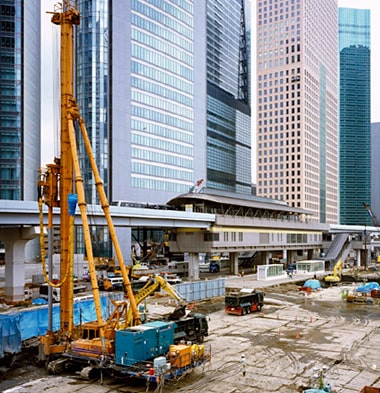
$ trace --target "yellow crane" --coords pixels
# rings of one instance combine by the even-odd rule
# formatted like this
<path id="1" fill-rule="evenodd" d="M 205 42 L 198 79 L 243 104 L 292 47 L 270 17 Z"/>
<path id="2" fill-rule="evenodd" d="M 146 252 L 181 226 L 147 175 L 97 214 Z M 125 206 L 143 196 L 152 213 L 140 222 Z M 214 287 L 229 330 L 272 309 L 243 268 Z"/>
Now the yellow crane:
<path id="1" fill-rule="evenodd" d="M 97 190 L 120 267 L 133 318 L 132 324 L 139 324 L 139 316 L 132 289 L 110 213 L 109 205 L 95 161 L 85 125 L 73 94 L 74 78 L 74 26 L 80 25 L 80 12 L 76 9 L 74 1 L 65 0 L 57 6 L 52 14 L 52 23 L 60 26 L 61 112 L 60 157 L 55 159 L 55 163 L 47 165 L 47 170 L 41 174 L 39 185 L 40 191 L 39 200 L 40 206 L 44 200 L 48 208 L 48 225 L 52 227 L 52 210 L 55 206 L 60 208 L 60 273 L 61 280 L 60 331 L 55 333 L 49 330 L 40 340 L 43 355 L 48 358 L 53 354 L 65 352 L 76 338 L 73 323 L 73 281 L 70 276 L 73 270 L 73 238 L 72 234 L 74 225 L 73 213 L 69 209 L 69 198 L 76 195 L 82 221 L 86 251 L 89 267 L 90 279 L 94 298 L 97 322 L 99 353 L 107 353 L 109 347 L 105 333 L 107 323 L 103 320 L 100 303 L 100 297 L 96 273 L 87 213 L 83 181 L 78 157 L 74 124 L 79 124 L 81 133 L 94 177 Z"/>

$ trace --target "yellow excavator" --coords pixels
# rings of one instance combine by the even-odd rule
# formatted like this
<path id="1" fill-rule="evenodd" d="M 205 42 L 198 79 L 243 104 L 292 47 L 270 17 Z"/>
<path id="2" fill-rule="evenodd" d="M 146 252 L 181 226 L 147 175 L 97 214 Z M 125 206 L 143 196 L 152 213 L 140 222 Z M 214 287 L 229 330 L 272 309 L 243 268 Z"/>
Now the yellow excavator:
<path id="1" fill-rule="evenodd" d="M 40 360 L 49 360 L 55 355 L 64 353 L 74 346 L 83 347 L 83 351 L 89 350 L 97 356 L 106 355 L 113 352 L 112 336 L 105 333 L 111 330 L 114 323 L 111 319 L 104 322 L 101 309 L 100 297 L 93 253 L 88 219 L 86 211 L 86 204 L 83 180 L 79 163 L 75 129 L 75 125 L 79 125 L 80 131 L 91 167 L 100 201 L 107 223 L 109 232 L 120 268 L 132 315 L 132 324 L 139 324 L 140 320 L 131 285 L 111 217 L 109 205 L 94 157 L 84 121 L 80 115 L 77 103 L 73 95 L 74 77 L 74 26 L 80 25 L 80 15 L 73 1 L 65 0 L 56 6 L 55 10 L 52 14 L 52 23 L 60 26 L 61 58 L 60 66 L 61 72 L 61 112 L 60 157 L 55 159 L 54 164 L 48 164 L 46 170 L 40 170 L 39 187 L 40 225 L 43 227 L 42 204 L 46 204 L 48 208 L 48 232 L 53 226 L 53 208 L 60 208 L 60 280 L 58 284 L 54 284 L 46 272 L 45 263 L 43 229 L 41 231 L 41 249 L 45 280 L 51 287 L 59 285 L 61 294 L 60 309 L 60 328 L 58 332 L 52 332 L 51 325 L 46 335 L 40 338 Z M 86 253 L 97 319 L 95 336 L 83 339 L 73 323 L 73 278 L 74 223 L 75 211 L 77 203 L 81 214 Z M 116 315 L 121 312 L 119 307 Z"/>
<path id="2" fill-rule="evenodd" d="M 341 281 L 343 262 L 341 258 L 334 266 L 333 275 L 331 275 L 325 276 L 324 281 L 328 283 L 337 283 Z"/>
<path id="3" fill-rule="evenodd" d="M 135 302 L 137 306 L 149 296 L 155 292 L 156 290 L 160 288 L 166 291 L 173 299 L 177 300 L 178 304 L 171 318 L 178 319 L 185 315 L 185 308 L 187 307 L 187 303 L 185 299 L 179 294 L 175 288 L 171 285 L 162 277 L 158 275 L 151 275 L 147 281 L 144 287 L 139 290 L 137 294 L 134 295 L 135 299 Z M 133 317 L 133 313 L 131 308 L 127 309 L 126 326 L 133 326 L 134 322 Z"/>

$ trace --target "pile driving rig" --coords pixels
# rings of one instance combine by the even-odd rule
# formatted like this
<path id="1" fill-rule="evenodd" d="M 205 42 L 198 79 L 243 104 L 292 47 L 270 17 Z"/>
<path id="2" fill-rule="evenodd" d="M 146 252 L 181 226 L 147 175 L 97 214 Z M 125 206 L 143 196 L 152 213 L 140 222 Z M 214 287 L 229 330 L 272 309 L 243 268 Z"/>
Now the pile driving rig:
<path id="1" fill-rule="evenodd" d="M 52 13 L 52 23 L 60 26 L 61 54 L 61 112 L 60 157 L 55 159 L 54 164 L 47 165 L 47 170 L 41 171 L 38 185 L 41 222 L 41 254 L 45 279 L 51 289 L 55 286 L 60 288 L 60 328 L 58 332 L 52 332 L 51 314 L 51 302 L 49 302 L 49 327 L 46 335 L 40 338 L 39 358 L 45 362 L 50 372 L 57 374 L 76 365 L 80 370 L 83 377 L 90 379 L 96 378 L 104 372 L 126 376 L 143 378 L 149 381 L 157 382 L 183 374 L 187 370 L 203 364 L 210 360 L 210 355 L 203 345 L 188 343 L 176 347 L 174 338 L 175 322 L 151 322 L 151 326 L 141 324 L 139 313 L 129 277 L 129 270 L 125 265 L 110 213 L 109 205 L 94 157 L 85 125 L 73 94 L 74 78 L 74 27 L 80 24 L 80 14 L 71 0 L 63 0 Z M 127 300 L 114 302 L 115 310 L 107 320 L 103 320 L 100 300 L 100 296 L 87 214 L 83 180 L 79 163 L 75 128 L 78 124 L 91 167 L 100 201 L 121 272 Z M 96 321 L 85 324 L 78 328 L 73 324 L 73 309 L 74 303 L 73 288 L 74 220 L 77 204 L 80 211 L 90 278 L 96 313 Z M 53 208 L 60 208 L 60 281 L 54 284 L 46 271 L 45 263 L 43 231 L 43 202 L 48 206 L 48 233 L 50 241 L 53 224 Z M 139 347 L 141 337 L 150 345 L 149 349 Z M 49 245 L 49 259 L 51 253 Z M 49 274 L 52 270 L 50 265 Z"/>

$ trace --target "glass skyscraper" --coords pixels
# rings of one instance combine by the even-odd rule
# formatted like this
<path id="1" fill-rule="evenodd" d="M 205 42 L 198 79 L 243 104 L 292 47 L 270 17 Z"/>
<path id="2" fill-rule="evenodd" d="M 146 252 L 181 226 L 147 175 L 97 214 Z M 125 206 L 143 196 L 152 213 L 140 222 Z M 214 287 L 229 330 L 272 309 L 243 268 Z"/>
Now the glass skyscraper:
<path id="1" fill-rule="evenodd" d="M 0 7 L 0 199 L 17 200 L 37 200 L 37 177 L 40 164 L 40 1 L 0 0 Z"/>
<path id="2" fill-rule="evenodd" d="M 249 52 L 246 38 L 249 18 L 245 13 L 245 1 L 239 0 L 159 0 L 133 0 L 126 2 L 107 0 L 78 0 L 81 23 L 76 29 L 76 97 L 89 134 L 96 159 L 109 199 L 163 204 L 178 194 L 189 192 L 197 181 L 204 179 L 203 185 L 224 190 L 251 193 L 251 129 L 249 99 Z M 80 150 L 87 201 L 92 204 L 98 202 L 92 177 L 83 146 Z M 105 239 L 104 235 L 96 236 Z"/>
<path id="3" fill-rule="evenodd" d="M 339 158 L 340 174 L 339 178 L 340 192 L 340 224 L 355 225 L 371 224 L 370 216 L 362 204 L 371 204 L 371 111 L 370 96 L 371 92 L 370 85 L 370 10 L 345 8 L 339 8 L 339 45 L 340 67 L 340 125 L 339 148 Z"/>
<path id="4" fill-rule="evenodd" d="M 77 27 L 76 62 L 76 96 L 90 136 L 98 165 L 110 199 L 117 200 L 164 203 L 176 195 L 187 192 L 203 177 L 206 186 L 248 193 L 251 189 L 250 107 L 247 90 L 249 73 L 247 60 L 249 53 L 246 43 L 244 4 L 241 0 L 228 1 L 200 0 L 155 1 L 135 0 L 126 3 L 106 0 L 89 1 L 79 0 L 78 7 L 81 14 L 81 24 Z M 96 202 L 95 188 L 84 154 L 81 155 L 86 168 L 84 173 L 88 201 Z"/>
<path id="5" fill-rule="evenodd" d="M 240 0 L 227 1 L 207 0 L 207 183 L 209 187 L 247 194 L 251 194 L 251 116 L 249 94 L 249 66 L 248 59 L 250 55 L 247 44 L 247 29 L 250 25 L 244 2 Z"/>

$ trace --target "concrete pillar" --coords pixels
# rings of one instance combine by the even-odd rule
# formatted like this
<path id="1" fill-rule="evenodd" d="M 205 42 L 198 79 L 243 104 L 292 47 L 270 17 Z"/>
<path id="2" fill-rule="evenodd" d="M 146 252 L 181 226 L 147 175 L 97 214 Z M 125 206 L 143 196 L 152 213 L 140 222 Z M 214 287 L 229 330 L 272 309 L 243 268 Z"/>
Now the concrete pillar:
<path id="1" fill-rule="evenodd" d="M 368 268 L 370 261 L 370 251 L 367 247 L 364 249 L 360 250 L 360 251 L 358 254 L 358 267 Z"/>
<path id="2" fill-rule="evenodd" d="M 239 273 L 238 258 L 239 254 L 236 252 L 232 252 L 229 254 L 230 262 L 230 273 L 235 274 L 233 275 L 238 275 Z"/>
<path id="3" fill-rule="evenodd" d="M 6 303 L 11 304 L 24 301 L 25 273 L 25 246 L 28 241 L 39 235 L 39 227 L 24 227 L 22 228 L 9 228 L 0 230 L 0 239 L 4 242 L 5 248 L 5 299 Z"/>
<path id="4" fill-rule="evenodd" d="M 132 236 L 131 235 L 132 231 L 131 228 L 127 227 L 115 227 L 115 230 L 120 249 L 123 256 L 125 266 L 126 265 L 132 265 L 131 258 L 131 250 L 132 244 L 131 240 Z M 116 252 L 114 246 L 112 245 L 113 256 L 117 257 L 116 256 Z M 142 254 L 142 249 L 138 251 Z"/>
<path id="5" fill-rule="evenodd" d="M 294 250 L 288 250 L 287 253 L 287 265 L 288 265 L 294 262 L 295 260 L 294 256 L 295 252 Z"/>
<path id="6" fill-rule="evenodd" d="M 268 265 L 269 265 L 271 257 L 272 257 L 272 253 L 270 252 L 264 251 L 266 252 L 262 252 L 263 262 L 263 264 Z"/>
<path id="7" fill-rule="evenodd" d="M 191 280 L 199 280 L 199 253 L 189 253 L 189 273 L 188 278 Z"/>
<path id="8" fill-rule="evenodd" d="M 357 256 L 356 267 L 360 267 L 361 265 L 361 250 L 357 250 L 356 254 Z"/>

